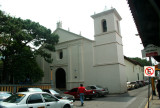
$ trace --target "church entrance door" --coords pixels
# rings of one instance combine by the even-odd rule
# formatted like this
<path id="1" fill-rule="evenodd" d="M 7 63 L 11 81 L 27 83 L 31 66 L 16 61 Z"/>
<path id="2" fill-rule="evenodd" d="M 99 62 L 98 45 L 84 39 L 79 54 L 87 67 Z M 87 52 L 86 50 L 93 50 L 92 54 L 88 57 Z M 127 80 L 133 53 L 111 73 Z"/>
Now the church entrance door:
<path id="1" fill-rule="evenodd" d="M 64 69 L 62 68 L 58 68 L 56 71 L 56 88 L 63 89 L 67 88 L 66 87 L 66 74 Z"/>

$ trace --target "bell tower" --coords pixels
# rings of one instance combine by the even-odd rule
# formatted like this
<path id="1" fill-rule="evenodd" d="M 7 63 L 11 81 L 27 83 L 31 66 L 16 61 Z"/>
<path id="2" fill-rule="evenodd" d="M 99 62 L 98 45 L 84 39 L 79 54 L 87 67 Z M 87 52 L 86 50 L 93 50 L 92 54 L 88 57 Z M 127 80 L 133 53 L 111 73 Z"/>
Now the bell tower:
<path id="1" fill-rule="evenodd" d="M 123 49 L 122 38 L 120 30 L 120 23 L 119 23 L 122 18 L 121 17 L 116 10 L 117 9 L 112 8 L 112 9 L 104 11 L 100 13 L 92 15 L 91 17 L 93 18 L 94 22 L 94 35 L 95 39 L 94 48 L 94 54 L 93 63 L 94 67 L 97 67 L 95 69 L 99 67 L 103 68 L 100 73 L 106 75 L 106 76 L 101 79 L 101 80 L 105 81 L 104 86 L 108 86 L 110 91 L 111 91 L 114 93 L 123 93 L 127 91 L 126 84 L 125 69 L 124 60 Z"/>

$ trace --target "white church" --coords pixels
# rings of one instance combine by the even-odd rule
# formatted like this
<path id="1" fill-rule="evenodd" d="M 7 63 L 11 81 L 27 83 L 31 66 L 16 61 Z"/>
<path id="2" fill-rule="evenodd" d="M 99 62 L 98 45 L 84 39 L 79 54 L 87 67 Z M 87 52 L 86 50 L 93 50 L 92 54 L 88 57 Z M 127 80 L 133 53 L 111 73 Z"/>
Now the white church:
<path id="1" fill-rule="evenodd" d="M 79 35 L 63 29 L 61 22 L 57 22 L 57 28 L 54 33 L 59 35 L 59 43 L 55 46 L 56 50 L 55 52 L 52 52 L 53 63 L 49 64 L 44 61 L 44 59 L 40 58 L 37 61 L 40 66 L 44 72 L 44 77 L 41 83 L 53 83 L 55 88 L 64 88 L 68 90 L 74 87 L 78 87 L 81 82 L 85 86 L 94 84 L 96 85 L 100 85 L 108 88 L 110 93 L 123 93 L 127 91 L 126 81 L 130 81 L 139 80 L 145 79 L 143 77 L 143 67 L 133 63 L 127 59 L 124 59 L 123 50 L 122 38 L 120 30 L 120 20 L 122 19 L 116 9 L 112 8 L 112 9 L 104 11 L 100 13 L 95 14 L 91 16 L 94 21 L 94 40 L 91 40 Z M 51 71 L 50 66 L 54 68 Z"/>

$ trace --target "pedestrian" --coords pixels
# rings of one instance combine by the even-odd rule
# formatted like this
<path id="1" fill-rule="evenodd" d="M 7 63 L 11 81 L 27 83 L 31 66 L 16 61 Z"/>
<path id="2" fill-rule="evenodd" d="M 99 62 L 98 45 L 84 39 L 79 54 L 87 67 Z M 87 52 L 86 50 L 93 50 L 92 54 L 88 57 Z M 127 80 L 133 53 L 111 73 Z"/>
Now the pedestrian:
<path id="1" fill-rule="evenodd" d="M 80 96 L 81 106 L 83 106 L 84 102 L 83 103 L 84 99 L 85 87 L 83 87 L 83 84 L 80 84 L 80 87 L 78 87 L 78 92 Z"/>
<path id="2" fill-rule="evenodd" d="M 159 98 L 160 100 L 160 80 L 158 80 L 158 82 L 156 86 Z"/>

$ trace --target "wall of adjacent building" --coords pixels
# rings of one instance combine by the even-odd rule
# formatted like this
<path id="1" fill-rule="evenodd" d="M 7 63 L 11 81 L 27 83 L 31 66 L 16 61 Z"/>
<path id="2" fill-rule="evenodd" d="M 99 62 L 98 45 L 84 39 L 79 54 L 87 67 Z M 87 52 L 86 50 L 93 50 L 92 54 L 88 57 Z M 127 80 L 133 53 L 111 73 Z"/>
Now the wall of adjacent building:
<path id="1" fill-rule="evenodd" d="M 133 64 L 133 63 L 125 59 L 125 63 L 126 67 L 125 65 L 125 71 L 127 79 L 127 81 L 132 82 L 133 81 L 137 81 L 138 79 L 138 74 L 139 76 L 139 80 L 144 80 L 144 71 L 142 66 Z"/>

